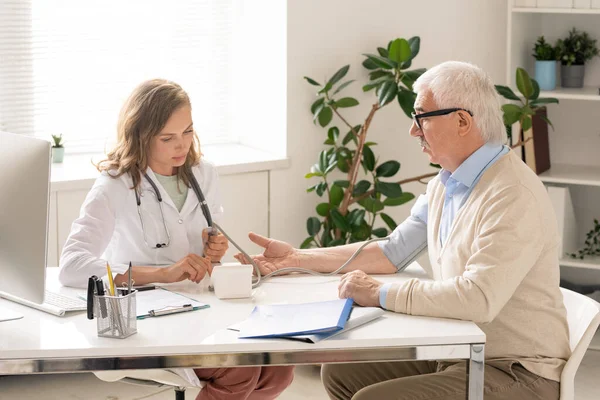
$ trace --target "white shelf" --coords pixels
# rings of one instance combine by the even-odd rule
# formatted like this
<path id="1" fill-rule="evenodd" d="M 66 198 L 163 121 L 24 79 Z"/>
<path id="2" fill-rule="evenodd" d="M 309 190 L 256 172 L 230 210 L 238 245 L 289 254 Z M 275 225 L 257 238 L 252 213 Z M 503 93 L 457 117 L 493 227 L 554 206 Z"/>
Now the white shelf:
<path id="1" fill-rule="evenodd" d="M 587 166 L 564 164 L 552 164 L 549 170 L 539 175 L 541 180 L 546 183 L 553 183 L 577 185 L 592 186 L 600 186 L 600 167 Z"/>
<path id="2" fill-rule="evenodd" d="M 520 13 L 540 13 L 563 14 L 600 14 L 600 9 L 594 9 L 564 8 L 534 8 L 514 7 L 511 12 Z"/>
<path id="3" fill-rule="evenodd" d="M 596 269 L 600 270 L 600 257 L 595 256 L 595 257 L 586 256 L 583 260 L 579 259 L 575 259 L 568 257 L 564 257 L 559 260 L 559 263 L 561 266 L 572 267 L 591 269 Z"/>
<path id="4" fill-rule="evenodd" d="M 557 87 L 555 90 L 549 91 L 541 91 L 539 97 L 554 97 L 560 99 L 587 100 L 594 101 L 600 101 L 599 87 L 568 88 Z"/>

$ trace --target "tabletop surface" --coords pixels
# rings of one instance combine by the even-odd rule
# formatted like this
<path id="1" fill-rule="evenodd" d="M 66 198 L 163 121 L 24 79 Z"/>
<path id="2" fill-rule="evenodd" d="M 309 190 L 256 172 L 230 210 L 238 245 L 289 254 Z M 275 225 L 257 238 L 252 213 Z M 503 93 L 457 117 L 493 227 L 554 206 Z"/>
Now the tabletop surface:
<path id="1" fill-rule="evenodd" d="M 337 288 L 340 277 L 320 277 L 305 275 L 276 277 L 268 280 L 254 290 L 251 299 L 219 300 L 213 293 L 208 291 L 206 283 L 194 284 L 188 281 L 166 286 L 169 288 L 210 305 L 207 309 L 136 321 L 138 333 L 124 339 L 101 338 L 96 335 L 96 320 L 87 320 L 85 312 L 68 313 L 66 317 L 59 317 L 5 300 L 0 298 L 0 306 L 23 314 L 24 318 L 19 320 L 0 322 L 0 359 L 33 359 L 79 357 L 115 357 L 223 353 L 329 350 L 387 347 L 467 344 L 485 342 L 485 335 L 473 322 L 447 319 L 412 316 L 389 312 L 372 322 L 329 339 L 313 344 L 281 339 L 237 339 L 237 332 L 225 329 L 245 319 L 256 305 L 300 303 L 338 299 Z M 405 272 L 399 274 L 375 276 L 378 280 L 386 282 L 398 282 L 415 277 L 426 279 L 425 272 L 414 262 Z M 84 294 L 86 290 L 61 287 L 57 280 L 58 268 L 47 268 L 47 289 L 68 295 Z"/>

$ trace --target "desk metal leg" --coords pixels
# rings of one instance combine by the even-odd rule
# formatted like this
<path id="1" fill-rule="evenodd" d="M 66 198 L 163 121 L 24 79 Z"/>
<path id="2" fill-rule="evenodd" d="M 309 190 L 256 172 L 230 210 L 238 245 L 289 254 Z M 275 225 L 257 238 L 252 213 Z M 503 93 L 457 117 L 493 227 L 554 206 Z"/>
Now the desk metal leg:
<path id="1" fill-rule="evenodd" d="M 468 393 L 467 400 L 483 400 L 484 378 L 484 344 L 475 344 L 471 346 L 470 357 L 468 371 Z"/>

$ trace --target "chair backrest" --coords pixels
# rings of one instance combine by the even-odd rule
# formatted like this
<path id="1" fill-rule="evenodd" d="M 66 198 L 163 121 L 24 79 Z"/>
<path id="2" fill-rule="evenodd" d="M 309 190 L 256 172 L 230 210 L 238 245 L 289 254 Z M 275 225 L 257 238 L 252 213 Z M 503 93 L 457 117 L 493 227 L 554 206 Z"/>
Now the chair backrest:
<path id="1" fill-rule="evenodd" d="M 574 400 L 574 383 L 575 375 L 583 357 L 600 324 L 600 304 L 590 298 L 575 292 L 562 288 L 561 289 L 566 310 L 570 337 L 570 346 L 572 353 L 563 370 L 561 377 L 560 400 Z"/>

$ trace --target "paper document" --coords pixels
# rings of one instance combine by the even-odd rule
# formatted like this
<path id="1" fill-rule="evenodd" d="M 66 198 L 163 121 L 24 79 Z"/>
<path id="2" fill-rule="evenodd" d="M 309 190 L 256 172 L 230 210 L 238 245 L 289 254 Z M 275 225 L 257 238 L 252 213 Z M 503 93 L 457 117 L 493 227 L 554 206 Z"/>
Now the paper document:
<path id="1" fill-rule="evenodd" d="M 338 300 L 299 304 L 269 305 L 256 306 L 249 317 L 240 324 L 240 338 L 262 338 L 336 332 L 344 328 L 352 307 L 353 299 L 341 299 Z"/>
<path id="2" fill-rule="evenodd" d="M 195 310 L 209 307 L 209 305 L 204 303 L 199 302 L 181 294 L 169 291 L 163 288 L 157 287 L 156 289 L 139 292 L 136 295 L 136 314 L 138 319 L 142 319 L 150 316 L 150 311 L 162 311 L 173 310 L 174 312 L 183 307 L 189 305 Z"/>

